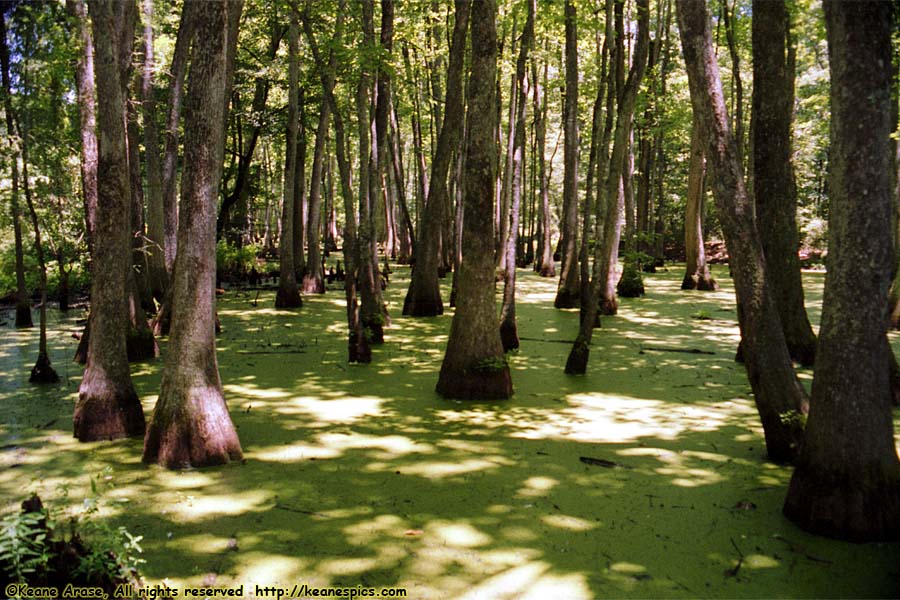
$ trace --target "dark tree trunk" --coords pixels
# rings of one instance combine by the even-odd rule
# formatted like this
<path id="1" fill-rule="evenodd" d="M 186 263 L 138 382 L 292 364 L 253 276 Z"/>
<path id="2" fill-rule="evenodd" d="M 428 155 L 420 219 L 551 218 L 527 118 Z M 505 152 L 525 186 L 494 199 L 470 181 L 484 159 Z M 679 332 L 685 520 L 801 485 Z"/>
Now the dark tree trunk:
<path id="1" fill-rule="evenodd" d="M 563 110 L 564 152 L 562 246 L 562 259 L 559 285 L 554 304 L 555 308 L 573 308 L 580 305 L 580 287 L 578 265 L 578 199 L 578 75 L 576 18 L 576 8 L 572 0 L 565 0 L 565 93 Z"/>
<path id="2" fill-rule="evenodd" d="M 2 75 L 4 91 L 4 111 L 6 115 L 7 137 L 12 152 L 11 210 L 14 233 L 16 276 L 17 285 L 16 292 L 16 311 L 15 324 L 17 328 L 33 327 L 33 322 L 25 279 L 23 246 L 19 204 L 18 149 L 16 140 L 9 71 L 9 51 L 7 47 L 5 17 L 0 13 L 0 60 L 2 60 Z"/>
<path id="3" fill-rule="evenodd" d="M 888 324 L 887 297 L 892 265 L 891 224 L 892 201 L 890 133 L 891 71 L 888 67 L 892 57 L 892 4 L 878 1 L 828 1 L 824 3 L 831 75 L 831 139 L 829 260 L 811 405 L 804 445 L 788 491 L 783 513 L 799 526 L 814 533 L 859 542 L 900 539 L 900 463 L 894 441 L 889 378 L 890 349 L 886 337 Z"/>
<path id="4" fill-rule="evenodd" d="M 618 237 L 613 230 L 619 226 L 611 220 L 619 221 L 619 204 L 616 198 L 622 193 L 621 184 L 625 164 L 629 133 L 631 129 L 636 99 L 646 68 L 649 51 L 649 0 L 640 0 L 635 7 L 638 13 L 637 37 L 632 65 L 622 89 L 621 97 L 617 110 L 612 152 L 609 160 L 603 192 L 608 208 L 604 222 L 602 244 L 598 243 L 594 258 L 593 276 L 590 290 L 591 296 L 582 311 L 579 332 L 567 359 L 565 370 L 566 374 L 584 374 L 588 363 L 591 342 L 598 311 L 601 307 L 601 298 L 610 277 L 609 243 L 618 244 Z M 614 80 L 610 78 L 608 92 L 611 96 L 618 87 L 613 85 Z M 602 141 L 601 150 L 606 153 L 606 141 Z M 622 48 L 618 48 L 613 52 L 618 53 Z M 614 56 L 614 64 L 619 56 Z"/>
<path id="5" fill-rule="evenodd" d="M 160 393 L 145 440 L 143 461 L 174 469 L 203 467 L 242 459 L 241 447 L 225 403 L 216 360 L 214 307 L 215 285 L 216 207 L 224 153 L 225 99 L 227 95 L 227 49 L 229 13 L 243 8 L 240 0 L 206 0 L 194 11 L 196 33 L 203 43 L 194 45 L 191 54 L 190 78 L 185 105 L 185 155 L 181 203 L 182 216 L 179 233 L 179 250 L 173 274 L 174 304 L 179 308 L 173 315 L 172 332 L 163 373 Z"/>
<path id="6" fill-rule="evenodd" d="M 767 281 L 765 260 L 756 225 L 752 203 L 746 191 L 736 142 L 731 132 L 715 55 L 705 0 L 677 0 L 678 19 L 691 93 L 692 107 L 700 116 L 707 141 L 707 158 L 712 178 L 714 193 L 732 265 L 740 328 L 744 345 L 748 375 L 764 430 L 768 457 L 775 462 L 790 462 L 796 458 L 803 436 L 800 413 L 806 411 L 806 395 L 795 374 L 787 348 L 772 294 Z"/>
<path id="7" fill-rule="evenodd" d="M 468 18 L 471 0 L 456 0 L 455 23 L 452 37 L 445 104 L 446 110 L 438 141 L 436 154 L 433 160 L 427 201 L 421 225 L 421 233 L 417 239 L 415 262 L 409 289 L 404 302 L 403 314 L 413 316 L 435 316 L 443 313 L 443 305 L 439 287 L 438 266 L 442 224 L 446 205 L 450 202 L 447 184 L 454 149 L 458 146 L 463 126 L 464 113 L 463 90 L 463 74 Z"/>
<path id="8" fill-rule="evenodd" d="M 788 8 L 784 0 L 755 0 L 752 19 L 753 59 L 752 125 L 751 132 L 753 191 L 760 236 L 765 256 L 768 276 L 791 357 L 804 366 L 812 366 L 815 356 L 816 340 L 805 309 L 798 254 L 799 238 L 796 218 L 797 200 L 796 187 L 792 165 L 792 118 L 794 107 L 794 50 L 790 42 L 790 20 Z"/>
<path id="9" fill-rule="evenodd" d="M 706 260 L 703 231 L 703 209 L 705 194 L 705 185 L 706 165 L 704 148 L 706 141 L 702 131 L 702 123 L 696 114 L 692 121 L 691 144 L 685 217 L 685 237 L 686 271 L 681 287 L 684 290 L 716 291 L 719 286 L 712 277 Z"/>
<path id="10" fill-rule="evenodd" d="M 296 233 L 294 203 L 300 200 L 295 197 L 296 158 L 299 121 L 298 116 L 299 108 L 298 89 L 299 63 L 298 16 L 292 2 L 290 9 L 289 51 L 288 118 L 287 122 L 282 214 L 279 251 L 280 261 L 280 279 L 275 304 L 276 308 L 291 308 L 303 306 L 297 282 L 296 267 L 294 260 L 294 237 Z"/>
<path id="11" fill-rule="evenodd" d="M 471 73 L 468 91 L 468 120 L 466 133 L 467 145 L 465 161 L 465 212 L 463 236 L 462 262 L 454 277 L 458 280 L 458 301 L 436 389 L 443 397 L 463 399 L 507 399 L 513 394 L 510 373 L 503 351 L 495 305 L 493 206 L 496 173 L 495 132 L 496 106 L 495 85 L 497 64 L 496 7 L 494 0 L 479 0 L 471 5 Z"/>
<path id="12" fill-rule="evenodd" d="M 130 217 L 131 192 L 129 180 L 125 124 L 125 106 L 122 59 L 118 49 L 133 38 L 135 21 L 126 13 L 137 10 L 133 1 L 91 0 L 90 9 L 96 56 L 96 84 L 98 104 L 98 209 L 95 234 L 92 274 L 90 332 L 86 365 L 73 418 L 75 437 L 82 442 L 142 435 L 146 429 L 143 411 L 131 381 L 126 350 L 126 333 L 128 328 L 127 277 L 131 268 Z"/>
<path id="13" fill-rule="evenodd" d="M 517 330 L 515 298 L 516 290 L 516 258 L 521 202 L 524 178 L 526 133 L 526 107 L 528 96 L 526 70 L 529 53 L 533 44 L 534 36 L 535 0 L 528 0 L 528 13 L 520 43 L 516 66 L 516 97 L 515 133 L 513 141 L 513 157 L 510 187 L 510 218 L 507 237 L 504 250 L 506 256 L 505 264 L 503 300 L 501 311 L 500 334 L 504 352 L 519 348 L 519 338 Z"/>

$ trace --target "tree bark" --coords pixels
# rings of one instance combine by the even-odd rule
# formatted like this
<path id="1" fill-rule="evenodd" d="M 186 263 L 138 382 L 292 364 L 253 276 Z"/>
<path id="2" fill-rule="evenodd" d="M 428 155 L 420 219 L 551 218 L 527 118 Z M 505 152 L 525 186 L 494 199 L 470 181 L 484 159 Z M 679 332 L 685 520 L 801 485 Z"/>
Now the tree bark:
<path id="1" fill-rule="evenodd" d="M 125 106 L 122 59 L 118 50 L 133 38 L 135 21 L 126 14 L 136 9 L 133 1 L 93 0 L 89 3 L 95 46 L 95 60 L 98 109 L 98 208 L 92 272 L 90 333 L 86 367 L 73 417 L 75 437 L 82 442 L 142 435 L 145 429 L 143 410 L 131 381 L 126 350 L 126 334 L 128 327 L 126 292 L 127 275 L 131 268 L 130 221 L 131 193 L 129 179 L 125 124 Z"/>
<path id="2" fill-rule="evenodd" d="M 816 340 L 805 309 L 798 252 L 799 238 L 796 218 L 797 202 L 796 186 L 792 164 L 792 120 L 794 105 L 794 51 L 790 39 L 790 17 L 785 0 L 755 0 L 753 8 L 753 78 L 751 135 L 753 190 L 760 235 L 767 266 L 767 272 L 791 357 L 804 366 L 812 366 L 815 358 Z"/>
<path id="3" fill-rule="evenodd" d="M 714 193 L 731 260 L 738 308 L 738 317 L 744 346 L 748 375 L 764 430 L 768 457 L 775 462 L 790 462 L 796 458 L 803 436 L 800 413 L 807 411 L 806 395 L 794 372 L 766 274 L 766 264 L 756 225 L 752 203 L 746 191 L 737 145 L 730 129 L 706 7 L 704 0 L 677 0 L 677 12 L 693 108 L 700 116 L 707 139 L 707 158 L 712 178 Z"/>
<path id="4" fill-rule="evenodd" d="M 536 0 L 528 0 L 528 12 L 520 43 L 516 66 L 516 97 L 515 134 L 513 140 L 512 167 L 510 186 L 510 210 L 508 231 L 504 249 L 505 257 L 504 288 L 500 319 L 500 334 L 504 352 L 519 348 L 519 338 L 517 330 L 515 298 L 516 292 L 516 256 L 525 164 L 526 124 L 526 107 L 528 96 L 528 83 L 526 77 L 526 70 L 528 58 L 534 39 L 534 21 L 536 9 Z"/>
<path id="5" fill-rule="evenodd" d="M 562 249 L 562 257 L 560 279 L 554 304 L 555 308 L 573 308 L 580 305 L 580 287 L 578 265 L 578 245 L 577 241 L 578 217 L 578 96 L 577 23 L 576 8 L 572 0 L 565 0 L 565 93 L 563 110 L 564 150 Z"/>
<path id="6" fill-rule="evenodd" d="M 298 130 L 299 126 L 298 113 L 299 106 L 298 91 L 299 63 L 298 16 L 293 1 L 290 6 L 289 54 L 288 112 L 287 123 L 281 230 L 279 243 L 280 269 L 279 285 L 275 303 L 276 308 L 291 308 L 303 306 L 298 286 L 294 260 L 294 245 L 293 238 L 295 234 L 294 211 L 294 202 L 299 200 L 295 195 L 296 159 Z"/>
<path id="7" fill-rule="evenodd" d="M 191 70 L 185 106 L 185 155 L 182 192 L 179 250 L 173 274 L 174 303 L 179 309 L 173 314 L 172 329 L 158 401 L 145 439 L 143 461 L 174 469 L 203 467 L 242 459 L 241 447 L 225 403 L 216 360 L 214 307 L 215 291 L 216 203 L 222 172 L 225 131 L 225 99 L 228 93 L 227 79 L 229 12 L 242 10 L 242 0 L 205 0 L 194 12 L 197 36 L 204 43 L 195 44 L 191 52 Z"/>
<path id="8" fill-rule="evenodd" d="M 691 144 L 685 217 L 685 236 L 686 272 L 680 289 L 688 290 L 717 291 L 718 285 L 712 277 L 706 260 L 703 231 L 703 210 L 705 191 L 706 162 L 704 148 L 706 142 L 702 130 L 702 122 L 696 113 L 692 120 Z"/>
<path id="9" fill-rule="evenodd" d="M 6 115 L 7 138 L 12 152 L 13 158 L 11 168 L 11 211 L 14 233 L 16 276 L 17 285 L 16 290 L 16 308 L 15 327 L 20 328 L 33 327 L 33 322 L 26 284 L 24 266 L 24 258 L 19 201 L 18 146 L 16 139 L 11 87 L 10 81 L 9 52 L 6 39 L 6 26 L 4 14 L 0 14 L 0 60 L 2 60 L 2 73 L 4 96 L 4 111 Z"/>
<path id="10" fill-rule="evenodd" d="M 548 77 L 548 65 L 544 63 L 543 76 L 543 84 L 538 81 L 536 61 L 532 62 L 532 78 L 534 82 L 534 93 L 533 97 L 536 146 L 538 155 L 538 173 L 540 204 L 539 228 L 540 232 L 539 247 L 539 260 L 536 259 L 535 268 L 541 277 L 556 277 L 555 264 L 553 258 L 552 233 L 550 225 L 549 182 L 545 156 L 547 100 L 543 93 Z"/>
<path id="11" fill-rule="evenodd" d="M 493 201 L 496 182 L 495 122 L 497 101 L 495 87 L 497 63 L 496 6 L 494 0 L 479 0 L 471 5 L 471 72 L 468 90 L 468 121 L 466 134 L 465 179 L 465 212 L 463 236 L 463 257 L 457 274 L 459 296 L 436 389 L 443 397 L 463 399 L 507 399 L 513 394 L 510 372 L 503 352 L 495 306 L 494 253 Z"/>
<path id="12" fill-rule="evenodd" d="M 456 0 L 455 17 L 450 53 L 445 103 L 445 115 L 439 135 L 436 152 L 432 165 L 428 194 L 421 226 L 421 232 L 417 239 L 415 256 L 416 262 L 413 270 L 409 289 L 404 302 L 403 314 L 411 316 L 435 316 L 443 313 L 443 305 L 439 287 L 438 266 L 441 237 L 440 233 L 446 204 L 450 202 L 447 183 L 454 149 L 459 145 L 464 120 L 463 75 L 466 40 L 471 0 Z"/>
<path id="13" fill-rule="evenodd" d="M 900 463 L 894 441 L 889 378 L 890 349 L 886 337 L 888 325 L 887 297 L 892 265 L 891 220 L 892 210 L 890 124 L 892 35 L 892 4 L 878 1 L 828 1 L 824 3 L 831 76 L 831 139 L 829 259 L 811 404 L 804 445 L 788 491 L 783 514 L 805 530 L 822 535 L 859 542 L 900 539 Z"/>

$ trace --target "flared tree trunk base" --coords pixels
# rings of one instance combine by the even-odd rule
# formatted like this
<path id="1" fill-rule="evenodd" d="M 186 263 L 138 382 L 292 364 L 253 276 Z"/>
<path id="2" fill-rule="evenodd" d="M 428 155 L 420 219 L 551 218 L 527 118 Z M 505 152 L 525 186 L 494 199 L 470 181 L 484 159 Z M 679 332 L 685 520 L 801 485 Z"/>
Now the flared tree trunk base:
<path id="1" fill-rule="evenodd" d="M 824 473 L 815 472 L 802 463 L 795 471 L 791 480 L 783 512 L 786 517 L 803 529 L 818 535 L 854 542 L 900 541 L 900 468 L 895 466 L 890 472 L 890 477 L 885 478 L 883 465 L 876 465 L 867 473 L 854 469 L 849 473 L 842 473 L 836 470 Z"/>
<path id="2" fill-rule="evenodd" d="M 138 362 L 155 359 L 159 354 L 159 348 L 154 337 L 153 332 L 148 328 L 140 330 L 136 329 L 130 329 L 126 337 L 126 345 L 128 362 Z"/>
<path id="3" fill-rule="evenodd" d="M 645 293 L 645 289 L 640 270 L 631 264 L 625 266 L 621 277 L 617 285 L 617 292 L 619 296 L 631 298 L 642 297 Z"/>
<path id="4" fill-rule="evenodd" d="M 499 332 L 504 353 L 505 352 L 518 349 L 520 345 L 520 341 L 517 331 L 517 324 L 514 318 L 511 320 L 505 320 L 501 322 Z"/>
<path id="5" fill-rule="evenodd" d="M 542 264 L 537 271 L 540 277 L 551 278 L 556 276 L 556 271 L 555 266 L 552 262 L 548 264 Z"/>
<path id="6" fill-rule="evenodd" d="M 617 314 L 618 310 L 618 302 L 615 297 L 609 298 L 610 297 L 605 297 L 600 299 L 599 304 L 599 314 L 605 316 L 613 316 Z"/>
<path id="7" fill-rule="evenodd" d="M 34 326 L 33 322 L 30 304 L 26 301 L 16 303 L 15 324 L 15 328 L 29 328 Z"/>
<path id="8" fill-rule="evenodd" d="M 87 362 L 90 326 L 89 321 L 82 331 L 76 351 L 73 357 L 74 362 L 80 365 L 85 365 Z"/>
<path id="9" fill-rule="evenodd" d="M 706 277 L 696 274 L 686 274 L 681 285 L 682 290 L 714 291 L 718 291 L 719 287 L 716 281 L 710 276 Z"/>
<path id="10" fill-rule="evenodd" d="M 175 470 L 220 465 L 243 459 L 241 446 L 220 390 L 213 386 L 193 388 L 181 393 L 189 395 L 186 399 L 167 398 L 161 397 L 146 435 L 142 460 L 146 464 L 158 464 L 166 468 Z M 175 407 L 171 411 L 166 407 Z"/>
<path id="11" fill-rule="evenodd" d="M 433 290 L 429 293 L 424 293 L 423 291 L 410 289 L 405 298 L 403 310 L 402 314 L 406 316 L 419 317 L 425 317 L 438 316 L 443 314 L 443 304 L 440 296 L 439 291 Z"/>
<path id="12" fill-rule="evenodd" d="M 508 366 L 504 366 L 493 369 L 481 369 L 477 368 L 461 371 L 442 367 L 436 387 L 436 392 L 447 399 L 470 400 L 502 400 L 509 399 L 513 394 L 511 378 Z"/>
<path id="13" fill-rule="evenodd" d="M 560 288 L 558 291 L 554 301 L 554 307 L 558 309 L 563 309 L 576 308 L 580 306 L 580 289 L 570 290 L 567 288 Z"/>
<path id="14" fill-rule="evenodd" d="M 141 404 L 130 382 L 127 387 L 116 386 L 110 381 L 93 374 L 89 367 L 82 382 L 73 418 L 75 437 L 80 441 L 85 442 L 142 436 L 145 431 L 145 419 Z"/>
<path id="15" fill-rule="evenodd" d="M 579 336 L 569 353 L 565 367 L 565 373 L 571 375 L 585 375 L 590 353 L 590 346 Z"/>
<path id="16" fill-rule="evenodd" d="M 57 383 L 61 380 L 58 375 L 52 367 L 49 359 L 46 354 L 40 353 L 35 365 L 32 369 L 29 380 L 30 383 L 44 384 L 45 383 Z"/>
<path id="17" fill-rule="evenodd" d="M 288 290 L 280 286 L 276 294 L 275 305 L 276 308 L 296 308 L 302 306 L 302 299 L 298 290 Z"/>
<path id="18" fill-rule="evenodd" d="M 320 277 L 315 277 L 307 274 L 303 276 L 302 283 L 302 289 L 303 293 L 312 294 L 324 294 L 326 290 L 324 280 Z"/>

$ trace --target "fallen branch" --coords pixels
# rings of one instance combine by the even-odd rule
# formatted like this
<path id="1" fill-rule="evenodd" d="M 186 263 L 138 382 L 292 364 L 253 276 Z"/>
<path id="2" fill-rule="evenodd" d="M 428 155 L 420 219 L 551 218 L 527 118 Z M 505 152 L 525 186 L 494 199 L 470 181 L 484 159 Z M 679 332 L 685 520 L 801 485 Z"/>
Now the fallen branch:
<path id="1" fill-rule="evenodd" d="M 574 343 L 574 341 L 567 340 L 551 339 L 540 338 L 524 337 L 519 336 L 521 341 L 531 341 L 538 342 L 557 343 L 566 344 L 570 345 Z"/>
<path id="2" fill-rule="evenodd" d="M 324 518 L 328 518 L 327 516 L 316 512 L 292 507 L 281 504 L 275 504 L 274 508 L 291 512 Z"/>
<path id="3" fill-rule="evenodd" d="M 642 346 L 639 353 L 642 354 L 646 351 L 667 352 L 693 354 L 714 355 L 715 352 L 691 348 L 687 349 L 683 348 L 661 347 L 647 346 Z"/>
<path id="4" fill-rule="evenodd" d="M 246 350 L 238 350 L 237 353 L 240 354 L 254 355 L 275 354 L 301 354 L 306 353 L 306 350 L 301 350 L 264 350 L 260 351 Z"/>
<path id="5" fill-rule="evenodd" d="M 617 468 L 632 469 L 633 467 L 605 459 L 582 456 L 578 458 L 581 462 L 589 465 L 598 466 L 606 468 Z"/>

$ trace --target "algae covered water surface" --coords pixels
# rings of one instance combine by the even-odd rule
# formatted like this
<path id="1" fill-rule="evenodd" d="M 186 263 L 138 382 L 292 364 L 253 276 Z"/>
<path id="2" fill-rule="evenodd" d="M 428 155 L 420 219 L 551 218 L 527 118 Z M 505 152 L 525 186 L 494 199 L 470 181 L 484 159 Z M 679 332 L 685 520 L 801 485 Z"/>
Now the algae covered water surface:
<path id="1" fill-rule="evenodd" d="M 896 544 L 849 544 L 807 535 L 780 515 L 791 470 L 767 462 L 760 428 L 743 367 L 732 360 L 738 339 L 733 293 L 725 271 L 715 273 L 724 289 L 717 293 L 680 291 L 680 269 L 648 276 L 646 298 L 622 301 L 618 317 L 606 317 L 594 338 L 588 376 L 567 377 L 562 369 L 577 328 L 578 312 L 552 309 L 556 283 L 520 270 L 518 310 L 522 347 L 510 359 L 516 396 L 503 403 L 470 404 L 445 400 L 433 393 L 452 313 L 426 320 L 400 317 L 409 269 L 397 266 L 386 294 L 393 323 L 369 366 L 347 364 L 343 293 L 335 289 L 322 296 L 306 296 L 301 310 L 275 310 L 274 291 L 254 293 L 231 289 L 217 301 L 224 332 L 218 337 L 218 359 L 227 401 L 245 451 L 245 463 L 177 473 L 140 464 L 141 440 L 80 444 L 73 439 L 71 417 L 82 369 L 71 363 L 79 315 L 51 315 L 51 357 L 63 380 L 59 386 L 31 388 L 26 377 L 36 355 L 37 331 L 0 328 L 0 487 L 5 515 L 34 490 L 61 514 L 73 513 L 99 486 L 104 519 L 143 537 L 144 575 L 151 586 L 243 586 L 250 596 L 256 586 L 290 586 L 404 588 L 410 598 L 781 597 L 895 597 L 900 595 L 900 547 Z M 133 365 L 133 378 L 149 417 L 158 393 L 161 361 Z M 823 274 L 805 274 L 811 318 L 817 323 Z"/>

